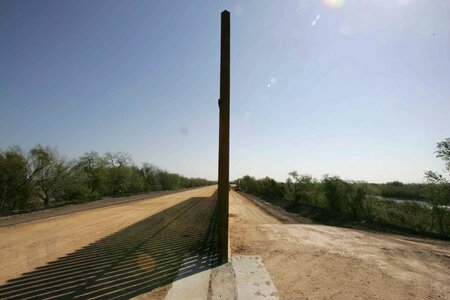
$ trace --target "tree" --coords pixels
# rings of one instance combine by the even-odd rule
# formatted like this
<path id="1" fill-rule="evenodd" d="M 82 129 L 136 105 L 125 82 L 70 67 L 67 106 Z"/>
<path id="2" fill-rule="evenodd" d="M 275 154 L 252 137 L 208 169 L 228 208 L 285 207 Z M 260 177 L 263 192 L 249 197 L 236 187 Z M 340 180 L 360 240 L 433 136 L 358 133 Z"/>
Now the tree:
<path id="1" fill-rule="evenodd" d="M 296 172 L 298 171 L 293 171 L 289 173 L 288 173 L 290 177 L 288 178 L 286 183 L 288 196 L 294 203 L 297 203 L 298 202 L 300 197 L 299 196 L 298 189 L 300 178 L 298 173 Z"/>
<path id="2" fill-rule="evenodd" d="M 449 213 L 446 208 L 450 205 L 450 182 L 444 175 L 431 171 L 425 172 L 425 176 L 430 185 L 428 202 L 431 206 L 433 213 L 432 227 L 434 226 L 434 222 L 436 219 L 439 232 L 444 236 L 448 236 L 450 232 L 450 226 Z M 436 156 L 444 161 L 445 165 L 444 173 L 450 173 L 450 138 L 448 138 L 443 141 L 437 143 Z"/>
<path id="3" fill-rule="evenodd" d="M 158 191 L 162 190 L 162 186 L 159 180 L 158 179 L 157 174 L 159 169 L 157 167 L 147 163 L 144 163 L 143 166 L 140 171 L 145 184 L 145 190 L 148 191 Z"/>
<path id="4" fill-rule="evenodd" d="M 343 202 L 346 197 L 348 190 L 348 183 L 344 181 L 338 176 L 334 176 L 324 175 L 322 182 L 322 186 L 325 197 L 326 200 L 330 209 L 337 211 L 341 210 Z"/>
<path id="5" fill-rule="evenodd" d="M 287 179 L 286 184 L 286 188 L 287 198 L 291 200 L 295 203 L 303 202 L 301 203 L 311 204 L 313 200 L 317 199 L 316 186 L 316 180 L 312 176 L 308 175 L 299 175 L 297 171 L 293 171 L 289 173 L 290 178 Z"/>
<path id="6" fill-rule="evenodd" d="M 120 195 L 126 193 L 127 181 L 129 174 L 129 172 L 126 167 L 130 165 L 132 162 L 129 154 L 121 152 L 114 153 L 110 152 L 106 152 L 103 157 L 104 161 L 106 165 L 106 188 L 109 195 L 115 196 Z"/>
<path id="7" fill-rule="evenodd" d="M 443 141 L 439 142 L 438 141 L 437 147 L 436 154 L 437 152 L 437 157 L 442 159 L 445 163 L 446 168 L 446 172 L 450 172 L 450 138 L 448 138 Z"/>
<path id="8" fill-rule="evenodd" d="M 92 195 L 98 195 L 102 194 L 103 190 L 102 186 L 105 180 L 104 175 L 104 169 L 106 165 L 105 161 L 96 151 L 90 151 L 92 152 L 87 152 L 79 158 L 77 163 L 75 167 L 76 171 L 81 169 L 84 173 L 84 176 L 78 173 L 78 179 L 87 185 Z"/>
<path id="9" fill-rule="evenodd" d="M 448 138 L 443 141 L 437 143 L 437 150 L 434 152 L 438 155 L 436 155 L 437 158 L 441 158 L 443 160 L 445 164 L 445 169 L 443 170 L 447 173 L 450 173 L 450 138 Z M 444 176 L 438 173 L 431 171 L 426 171 L 425 175 L 428 181 L 433 184 L 448 184 L 449 182 Z"/>
<path id="10" fill-rule="evenodd" d="M 11 147 L 7 152 L 0 151 L 0 211 L 4 211 L 8 212 L 17 209 L 22 209 L 26 208 L 31 192 L 30 176 L 28 168 L 27 161 L 23 155 L 19 147 Z"/>
<path id="11" fill-rule="evenodd" d="M 346 189 L 346 193 L 344 197 L 345 202 L 347 211 L 350 213 L 353 218 L 357 219 L 364 211 L 364 201 L 366 197 L 368 189 L 367 183 L 363 182 L 355 182 L 348 184 Z"/>
<path id="12" fill-rule="evenodd" d="M 256 180 L 255 178 L 248 175 L 247 175 L 242 178 L 238 180 L 238 185 L 239 189 L 245 192 L 250 193 L 256 193 L 257 191 L 257 185 Z"/>
<path id="13" fill-rule="evenodd" d="M 125 167 L 125 175 L 126 179 L 125 190 L 124 190 L 127 195 L 135 194 L 140 193 L 145 191 L 145 183 L 143 178 L 141 175 L 140 169 L 134 165 L 130 166 Z"/>
<path id="14" fill-rule="evenodd" d="M 96 193 L 93 193 L 87 182 L 87 176 L 83 168 L 79 164 L 76 160 L 72 160 L 67 163 L 68 168 L 65 174 L 61 180 L 61 191 L 60 198 L 61 200 L 71 202 L 75 200 L 86 200 L 88 199 L 93 200 L 99 198 L 100 194 Z"/>
<path id="15" fill-rule="evenodd" d="M 283 198 L 283 193 L 282 186 L 277 182 L 273 179 L 269 177 L 264 177 L 266 178 L 260 179 L 257 181 L 258 185 L 258 195 L 259 195 L 268 200 L 272 200 L 281 199 Z"/>
<path id="16" fill-rule="evenodd" d="M 110 152 L 106 152 L 104 155 L 104 159 L 108 166 L 116 168 L 124 167 L 132 163 L 132 162 L 131 158 L 129 154 L 124 152 L 118 152 L 114 153 Z"/>
<path id="17" fill-rule="evenodd" d="M 163 190 L 174 190 L 180 188 L 181 178 L 182 177 L 177 174 L 170 173 L 164 170 L 159 169 L 157 172 L 157 178 L 161 185 Z"/>
<path id="18" fill-rule="evenodd" d="M 388 182 L 385 184 L 389 186 L 400 187 L 404 185 L 402 182 L 398 181 L 393 181 L 392 182 Z"/>
<path id="19" fill-rule="evenodd" d="M 36 205 L 36 208 L 49 205 L 53 201 L 73 202 L 79 200 L 93 200 L 105 196 L 129 195 L 144 192 L 160 190 L 173 190 L 185 187 L 191 187 L 202 186 L 211 184 L 209 180 L 198 178 L 189 178 L 162 170 L 149 164 L 145 164 L 140 168 L 133 164 L 129 154 L 121 152 L 114 153 L 108 152 L 101 156 L 95 151 L 86 153 L 77 160 L 68 161 L 59 154 L 56 148 L 37 145 L 29 151 L 27 155 L 22 154 L 20 147 L 12 147 L 6 151 L 0 150 L 0 213 L 8 213 L 28 209 Z M 43 200 L 38 202 L 34 200 Z"/>
<path id="20" fill-rule="evenodd" d="M 59 154 L 56 148 L 44 147 L 39 145 L 30 150 L 30 166 L 33 171 L 33 184 L 36 195 L 43 200 L 45 206 L 48 206 L 51 200 L 55 199 L 62 191 L 62 186 L 61 184 L 63 177 L 68 169 L 68 166 L 63 158 Z"/>

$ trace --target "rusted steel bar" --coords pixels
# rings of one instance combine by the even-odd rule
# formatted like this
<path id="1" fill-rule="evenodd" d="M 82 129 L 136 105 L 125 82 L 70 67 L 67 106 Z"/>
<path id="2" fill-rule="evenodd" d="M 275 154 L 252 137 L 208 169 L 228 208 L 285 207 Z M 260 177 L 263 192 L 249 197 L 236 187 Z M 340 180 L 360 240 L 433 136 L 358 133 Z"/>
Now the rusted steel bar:
<path id="1" fill-rule="evenodd" d="M 220 91 L 219 108 L 220 112 L 219 137 L 219 148 L 218 193 L 218 219 L 219 251 L 220 261 L 224 263 L 228 262 L 228 223 L 229 201 L 229 138 L 230 116 L 230 13 L 226 10 L 221 13 L 221 41 L 220 64 Z"/>

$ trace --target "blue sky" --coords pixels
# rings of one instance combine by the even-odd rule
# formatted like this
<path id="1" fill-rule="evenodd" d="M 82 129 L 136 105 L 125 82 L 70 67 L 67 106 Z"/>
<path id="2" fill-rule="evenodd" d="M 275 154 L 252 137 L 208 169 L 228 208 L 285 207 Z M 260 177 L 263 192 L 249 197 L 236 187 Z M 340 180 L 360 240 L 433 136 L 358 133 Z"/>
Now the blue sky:
<path id="1" fill-rule="evenodd" d="M 450 2 L 446 0 L 421 1 L 417 0 L 231 1 L 6 1 L 0 1 L 0 149 L 19 144 L 25 151 L 37 144 L 57 146 L 59 151 L 74 159 L 88 150 L 129 152 L 137 165 L 146 161 L 175 172 L 214 179 L 217 175 L 220 13 L 224 9 L 231 11 L 231 179 L 250 174 L 257 177 L 270 176 L 283 181 L 291 169 L 318 177 L 326 173 L 339 175 L 343 178 L 376 182 L 399 180 L 410 182 L 424 181 L 423 171 L 431 169 L 441 171 L 444 165 L 434 157 L 435 143 L 450 136 Z"/>

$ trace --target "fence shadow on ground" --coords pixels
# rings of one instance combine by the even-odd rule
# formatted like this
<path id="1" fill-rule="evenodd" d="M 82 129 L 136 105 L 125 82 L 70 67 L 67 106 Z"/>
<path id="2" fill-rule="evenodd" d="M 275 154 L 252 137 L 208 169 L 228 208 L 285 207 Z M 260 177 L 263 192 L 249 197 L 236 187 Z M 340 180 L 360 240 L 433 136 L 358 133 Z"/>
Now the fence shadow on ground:
<path id="1" fill-rule="evenodd" d="M 128 298 L 144 293 L 190 275 L 218 266 L 216 220 L 216 195 L 210 198 L 192 198 L 159 213 L 138 222 L 69 254 L 10 281 L 0 287 L 0 299 L 67 298 L 85 299 Z"/>

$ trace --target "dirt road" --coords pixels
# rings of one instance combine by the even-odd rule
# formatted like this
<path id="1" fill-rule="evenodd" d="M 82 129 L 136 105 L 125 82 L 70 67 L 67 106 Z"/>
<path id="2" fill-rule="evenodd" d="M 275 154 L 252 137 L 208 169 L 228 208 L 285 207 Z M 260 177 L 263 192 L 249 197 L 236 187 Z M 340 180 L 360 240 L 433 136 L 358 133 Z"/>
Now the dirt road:
<path id="1" fill-rule="evenodd" d="M 163 299 L 173 281 L 218 266 L 215 229 L 215 186 L 158 197 L 68 214 L 0 228 L 0 299 L 59 298 L 128 298 L 139 295 L 147 299 Z M 260 255 L 282 299 L 409 299 L 448 298 L 450 294 L 450 243 L 438 241 L 313 224 L 276 210 L 260 201 L 249 200 L 231 191 L 230 202 L 230 239 L 232 255 Z"/>
<path id="2" fill-rule="evenodd" d="M 64 215 L 94 209 L 116 205 L 120 205 L 141 200 L 147 200 L 153 198 L 189 190 L 187 188 L 183 190 L 173 191 L 160 191 L 143 194 L 110 198 L 106 198 L 98 200 L 81 203 L 63 205 L 35 211 L 31 212 L 0 217 L 0 227 L 12 226 L 17 224 L 31 222 Z"/>
<path id="3" fill-rule="evenodd" d="M 440 299 L 450 299 L 450 243 L 418 238 L 409 237 L 313 224 L 302 224 L 286 215 L 281 215 L 267 205 L 263 209 L 258 205 L 235 192 L 231 192 L 230 201 L 230 240 L 233 254 L 261 255 L 264 264 L 272 277 L 281 299 Z M 279 216 L 275 218 L 266 211 Z"/>
<path id="4" fill-rule="evenodd" d="M 62 297 L 94 298 L 99 297 L 129 297 L 141 294 L 216 264 L 214 225 L 215 191 L 217 187 L 212 186 L 159 197 L 74 213 L 0 228 L 0 299 L 37 297 L 41 298 Z M 180 271 L 181 264 L 187 267 Z"/>

